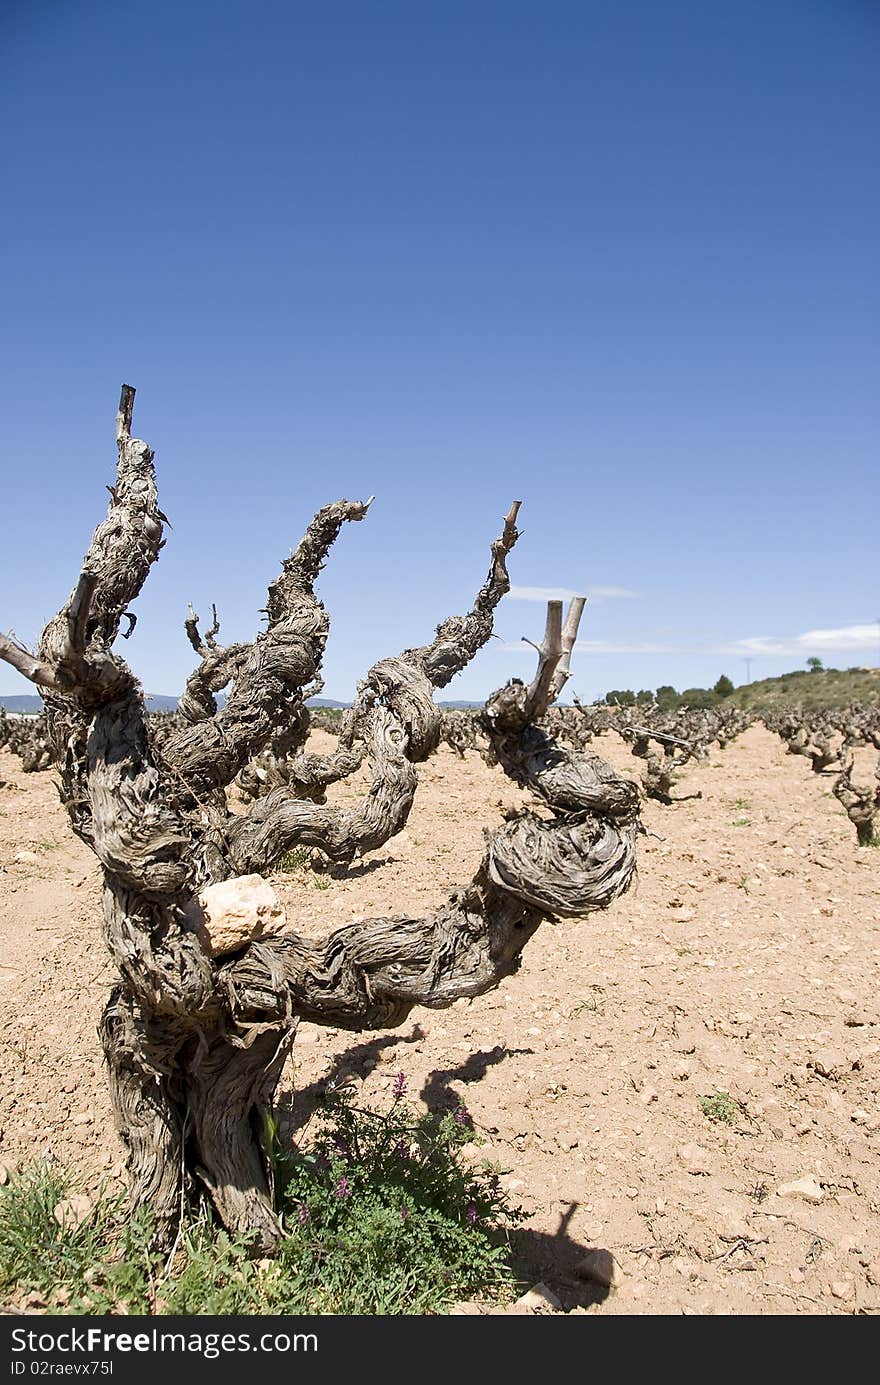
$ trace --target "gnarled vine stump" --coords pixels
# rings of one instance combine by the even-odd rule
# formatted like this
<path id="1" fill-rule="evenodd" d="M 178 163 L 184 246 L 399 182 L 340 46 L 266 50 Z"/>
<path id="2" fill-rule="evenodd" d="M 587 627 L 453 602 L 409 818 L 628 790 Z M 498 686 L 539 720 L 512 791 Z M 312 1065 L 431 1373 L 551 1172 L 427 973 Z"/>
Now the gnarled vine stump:
<path id="1" fill-rule="evenodd" d="M 415 1006 L 439 1007 L 485 992 L 518 967 L 522 948 L 544 919 L 601 910 L 627 887 L 634 873 L 638 791 L 592 753 L 570 753 L 536 725 L 565 682 L 583 601 L 574 602 L 563 627 L 561 604 L 551 603 L 537 674 L 530 686 L 514 680 L 488 699 L 480 721 L 495 757 L 514 781 L 533 790 L 540 808 L 507 822 L 492 835 L 478 871 L 425 918 L 373 918 L 345 924 L 318 942 L 287 929 L 279 936 L 252 931 L 218 954 L 199 922 L 212 885 L 268 871 L 292 846 L 308 846 L 342 865 L 379 846 L 405 825 L 416 788 L 416 765 L 436 749 L 441 729 L 433 694 L 466 665 L 491 634 L 494 608 L 509 588 L 506 559 L 518 536 L 514 503 L 492 548 L 489 573 L 468 614 L 443 621 L 430 644 L 381 660 L 368 671 L 343 719 L 338 754 L 324 762 L 303 752 L 329 621 L 313 587 L 330 548 L 346 524 L 364 519 L 369 503 L 341 500 L 320 510 L 268 589 L 267 627 L 252 643 L 219 647 L 217 618 L 203 638 L 192 609 L 185 628 L 200 660 L 182 698 L 181 722 L 151 733 L 139 684 L 113 644 L 164 542 L 151 449 L 131 434 L 134 389 L 124 385 L 117 421 L 118 463 L 107 516 L 96 528 L 73 594 L 44 631 L 36 654 L 0 637 L 0 654 L 41 689 L 63 796 L 73 829 L 98 857 L 104 876 L 104 936 L 119 976 L 100 1026 L 118 1128 L 125 1143 L 132 1199 L 150 1204 L 166 1233 L 174 1226 L 186 1192 L 203 1185 L 229 1229 L 251 1235 L 256 1250 L 270 1251 L 279 1236 L 261 1144 L 263 1121 L 300 1019 L 358 1031 L 398 1026 Z M 269 751 L 291 771 L 236 815 L 227 808 L 226 789 Z M 322 803 L 321 785 L 350 773 L 365 757 L 371 768 L 371 788 L 352 809 Z M 214 695 L 230 686 L 222 710 Z"/>

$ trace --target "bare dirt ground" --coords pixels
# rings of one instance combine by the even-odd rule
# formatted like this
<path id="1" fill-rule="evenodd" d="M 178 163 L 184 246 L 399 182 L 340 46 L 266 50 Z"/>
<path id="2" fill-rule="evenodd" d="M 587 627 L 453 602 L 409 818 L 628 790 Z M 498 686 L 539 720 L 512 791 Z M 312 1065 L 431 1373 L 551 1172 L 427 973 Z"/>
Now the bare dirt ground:
<path id="1" fill-rule="evenodd" d="M 824 777 L 757 725 L 721 752 L 682 774 L 676 791 L 703 796 L 668 807 L 647 803 L 644 824 L 663 838 L 641 838 L 638 884 L 606 913 L 542 928 L 526 950 L 521 971 L 494 993 L 440 1012 L 419 1010 L 398 1032 L 359 1036 L 302 1026 L 279 1104 L 282 1123 L 291 1133 L 301 1126 L 320 1085 L 348 1074 L 362 1085 L 362 1099 L 384 1101 L 398 1072 L 407 1074 L 410 1095 L 432 1107 L 464 1101 L 486 1143 L 476 1154 L 502 1164 L 505 1183 L 531 1216 L 519 1241 L 529 1282 L 544 1281 L 568 1311 L 596 1314 L 848 1314 L 880 1311 L 880 851 L 861 847 Z M 120 1169 L 95 1027 L 112 975 L 101 938 L 98 871 L 93 856 L 71 836 L 50 773 L 25 776 L 12 756 L 0 753 L 0 1065 L 0 1163 L 11 1166 L 53 1157 L 92 1186 Z M 344 879 L 305 871 L 274 877 L 296 928 L 316 934 L 360 915 L 430 911 L 449 887 L 467 880 L 482 853 L 482 828 L 494 826 L 518 795 L 500 771 L 444 749 L 420 770 L 421 786 L 406 831 Z M 618 1285 L 606 1289 L 576 1272 L 591 1247 L 611 1252 Z M 595 747 L 620 768 L 638 769 L 622 741 L 605 735 Z M 727 1093 L 734 1123 L 710 1119 L 702 1104 Z M 360 779 L 335 790 L 342 799 L 362 792 Z"/>

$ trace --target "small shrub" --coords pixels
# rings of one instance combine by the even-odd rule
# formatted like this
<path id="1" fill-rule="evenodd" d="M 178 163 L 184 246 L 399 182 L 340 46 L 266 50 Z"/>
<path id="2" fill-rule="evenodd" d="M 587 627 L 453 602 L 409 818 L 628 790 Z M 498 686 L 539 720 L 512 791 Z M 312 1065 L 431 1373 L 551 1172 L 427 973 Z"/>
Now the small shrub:
<path id="1" fill-rule="evenodd" d="M 461 1148 L 476 1139 L 465 1108 L 444 1115 L 418 1114 L 404 1101 L 405 1077 L 399 1075 L 388 1111 L 354 1106 L 344 1093 L 330 1094 L 319 1120 L 319 1130 L 307 1148 L 280 1157 L 281 1200 L 287 1232 L 278 1263 L 296 1265 L 311 1283 L 320 1313 L 370 1314 L 435 1312 L 462 1296 L 499 1290 L 512 1283 L 506 1233 L 524 1218 L 500 1187 L 498 1170 L 487 1163 L 474 1167 L 461 1157 Z M 290 1312 L 277 1301 L 270 1311 Z"/>
<path id="2" fill-rule="evenodd" d="M 742 1113 L 742 1104 L 726 1092 L 716 1092 L 701 1098 L 700 1107 L 703 1114 L 709 1119 L 713 1121 L 731 1125 L 736 1124 Z"/>
<path id="3" fill-rule="evenodd" d="M 283 1150 L 271 1119 L 265 1130 L 283 1233 L 274 1259 L 255 1259 L 247 1238 L 233 1238 L 216 1222 L 206 1202 L 186 1217 L 170 1264 L 156 1248 L 149 1212 L 130 1217 L 121 1198 L 98 1197 L 80 1225 L 56 1220 L 54 1210 L 69 1193 L 64 1178 L 45 1164 L 14 1175 L 0 1193 L 0 1288 L 5 1304 L 16 1305 L 16 1296 L 35 1292 L 45 1299 L 46 1311 L 83 1314 L 260 1315 L 414 1315 L 443 1312 L 456 1298 L 508 1293 L 514 1286 L 507 1234 L 525 1218 L 500 1187 L 499 1170 L 486 1162 L 473 1167 L 460 1152 L 477 1139 L 465 1108 L 444 1115 L 418 1114 L 404 1102 L 405 1077 L 399 1076 L 387 1111 L 356 1107 L 339 1092 L 326 1099 L 307 1147 Z"/>

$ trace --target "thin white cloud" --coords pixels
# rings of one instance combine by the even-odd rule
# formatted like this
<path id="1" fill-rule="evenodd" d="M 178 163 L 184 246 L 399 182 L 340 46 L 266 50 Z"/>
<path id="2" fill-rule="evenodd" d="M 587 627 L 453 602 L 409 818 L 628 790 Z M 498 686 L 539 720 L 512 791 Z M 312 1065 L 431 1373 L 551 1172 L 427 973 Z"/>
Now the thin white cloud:
<path id="1" fill-rule="evenodd" d="M 752 637 L 720 644 L 696 644 L 690 645 L 653 641 L 578 640 L 573 655 L 708 655 L 751 657 L 807 657 L 812 654 L 834 651 L 874 651 L 880 641 L 877 624 L 858 624 L 839 628 L 809 631 L 791 637 Z M 533 654 L 532 647 L 525 641 L 518 643 L 505 643 L 500 647 L 506 651 Z"/>
<path id="2" fill-rule="evenodd" d="M 753 637 L 733 642 L 710 651 L 716 653 L 775 657 L 779 656 L 806 655 L 824 651 L 857 651 L 877 648 L 878 641 L 878 628 L 876 624 L 863 623 L 837 628 L 812 630 L 788 638 L 764 637 Z"/>
<path id="3" fill-rule="evenodd" d="M 578 591 L 563 588 L 524 586 L 513 585 L 510 589 L 507 599 L 542 603 L 553 600 L 569 601 L 578 595 L 585 595 L 590 602 L 597 603 L 610 599 L 636 597 L 637 593 L 621 587 L 613 586 L 600 586 L 588 587 L 584 590 Z"/>

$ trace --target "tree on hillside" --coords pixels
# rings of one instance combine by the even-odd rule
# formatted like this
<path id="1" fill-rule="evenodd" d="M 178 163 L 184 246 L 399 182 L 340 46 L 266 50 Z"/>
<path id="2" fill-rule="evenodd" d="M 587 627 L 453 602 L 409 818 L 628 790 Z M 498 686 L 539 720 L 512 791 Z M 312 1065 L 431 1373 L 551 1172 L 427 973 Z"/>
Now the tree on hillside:
<path id="1" fill-rule="evenodd" d="M 732 680 L 727 676 L 722 674 L 713 687 L 712 691 L 720 697 L 726 697 L 731 695 L 735 690 Z"/>
<path id="2" fill-rule="evenodd" d="M 543 920 L 601 910 L 627 888 L 634 873 L 639 790 L 590 752 L 569 753 L 536 725 L 565 684 L 583 602 L 575 599 L 564 622 L 561 602 L 550 602 L 535 676 L 529 685 L 514 679 L 487 699 L 480 721 L 497 762 L 519 786 L 531 790 L 541 810 L 513 816 L 492 833 L 475 876 L 455 890 L 428 916 L 355 919 L 316 941 L 285 925 L 266 875 L 291 848 L 307 846 L 341 867 L 381 845 L 405 825 L 417 786 L 416 766 L 438 746 L 440 714 L 432 699 L 490 638 L 495 607 L 509 588 L 506 560 L 518 538 L 516 502 L 491 548 L 490 570 L 468 614 L 443 620 L 431 642 L 374 663 L 342 718 L 336 755 L 311 757 L 303 750 L 310 725 L 305 700 L 315 694 L 330 620 L 313 587 L 332 545 L 346 525 L 364 520 L 370 502 L 339 500 L 320 510 L 268 589 L 265 628 L 252 642 L 220 647 L 216 619 L 203 636 L 192 610 L 184 626 L 199 659 L 182 700 L 183 728 L 152 734 L 141 687 L 113 645 L 164 543 L 151 449 L 131 434 L 134 390 L 124 385 L 117 420 L 118 464 L 107 516 L 96 528 L 72 595 L 43 631 L 36 654 L 0 636 L 0 655 L 41 689 L 64 802 L 73 829 L 98 857 L 103 875 L 104 936 L 118 975 L 100 1024 L 116 1122 L 125 1146 L 132 1199 L 150 1206 L 168 1236 L 187 1193 L 205 1187 L 226 1227 L 252 1236 L 255 1250 L 270 1251 L 279 1237 L 262 1141 L 265 1117 L 300 1020 L 356 1031 L 398 1027 L 417 1004 L 437 1008 L 484 993 L 517 969 L 525 944 Z M 297 771 L 288 782 L 232 813 L 226 793 L 242 770 L 267 747 L 294 759 Z M 372 785 L 360 802 L 345 808 L 314 801 L 314 786 L 346 777 L 366 757 Z M 230 687 L 221 710 L 215 694 Z"/>
<path id="3" fill-rule="evenodd" d="M 679 695 L 674 687 L 670 685 L 662 685 L 657 688 L 655 696 L 657 705 L 660 711 L 667 711 L 674 710 L 679 704 Z"/>
<path id="4" fill-rule="evenodd" d="M 720 699 L 713 690 L 704 688 L 695 687 L 684 690 L 681 694 L 679 700 L 679 706 L 691 710 L 712 708 Z"/>
<path id="5" fill-rule="evenodd" d="M 636 705 L 636 694 L 630 689 L 623 690 L 613 689 L 606 693 L 604 700 L 608 705 L 621 706 L 632 706 Z"/>
<path id="6" fill-rule="evenodd" d="M 823 661 L 818 656 L 810 656 L 806 661 L 808 669 L 812 672 L 821 671 L 823 668 Z"/>

